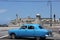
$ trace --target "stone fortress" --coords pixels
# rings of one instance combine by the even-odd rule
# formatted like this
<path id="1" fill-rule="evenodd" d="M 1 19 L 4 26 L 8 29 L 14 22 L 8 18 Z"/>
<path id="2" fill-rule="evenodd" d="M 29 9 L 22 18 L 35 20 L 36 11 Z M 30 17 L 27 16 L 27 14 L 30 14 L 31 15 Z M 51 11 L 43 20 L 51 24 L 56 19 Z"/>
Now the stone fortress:
<path id="1" fill-rule="evenodd" d="M 16 14 L 16 19 L 11 20 L 9 24 L 7 25 L 10 26 L 14 26 L 12 27 L 16 26 L 20 26 L 21 24 L 32 23 L 39 24 L 43 26 L 50 26 L 51 18 L 42 18 L 40 14 L 36 14 L 36 17 L 35 18 L 31 18 L 29 15 L 27 18 L 19 18 L 18 14 Z M 56 20 L 55 17 L 52 19 L 52 26 L 54 25 L 57 26 L 55 25 L 60 25 L 60 19 Z"/>

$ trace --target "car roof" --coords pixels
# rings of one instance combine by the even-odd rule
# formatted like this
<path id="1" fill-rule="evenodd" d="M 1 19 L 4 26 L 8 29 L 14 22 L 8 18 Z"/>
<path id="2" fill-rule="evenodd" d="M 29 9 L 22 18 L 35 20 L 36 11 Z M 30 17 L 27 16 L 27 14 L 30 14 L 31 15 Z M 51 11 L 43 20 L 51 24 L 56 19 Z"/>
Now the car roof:
<path id="1" fill-rule="evenodd" d="M 31 25 L 35 26 L 39 26 L 39 24 L 22 24 L 25 25 L 30 25 L 31 27 Z"/>
<path id="2" fill-rule="evenodd" d="M 38 30 L 38 26 L 42 26 L 38 24 L 23 24 L 20 26 L 24 26 L 22 25 L 29 27 L 30 26 L 34 26 L 36 30 L 37 28 Z"/>

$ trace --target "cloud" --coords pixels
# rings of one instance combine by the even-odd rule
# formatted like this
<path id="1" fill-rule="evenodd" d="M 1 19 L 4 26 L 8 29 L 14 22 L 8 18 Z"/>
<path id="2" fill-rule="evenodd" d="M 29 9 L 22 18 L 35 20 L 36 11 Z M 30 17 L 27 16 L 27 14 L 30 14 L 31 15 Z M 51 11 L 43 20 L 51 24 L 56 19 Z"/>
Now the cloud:
<path id="1" fill-rule="evenodd" d="M 5 13 L 7 10 L 8 9 L 0 9 L 0 13 Z"/>

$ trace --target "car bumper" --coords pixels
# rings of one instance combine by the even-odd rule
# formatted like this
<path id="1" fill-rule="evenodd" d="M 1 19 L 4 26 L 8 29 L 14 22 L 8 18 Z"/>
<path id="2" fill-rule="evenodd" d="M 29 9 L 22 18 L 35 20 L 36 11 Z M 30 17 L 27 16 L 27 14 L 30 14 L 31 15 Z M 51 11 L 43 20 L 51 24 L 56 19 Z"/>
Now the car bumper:
<path id="1" fill-rule="evenodd" d="M 47 37 L 53 37 L 53 34 L 49 35 L 44 35 Z"/>
<path id="2" fill-rule="evenodd" d="M 46 37 L 46 39 L 53 39 L 53 35 L 45 35 Z"/>

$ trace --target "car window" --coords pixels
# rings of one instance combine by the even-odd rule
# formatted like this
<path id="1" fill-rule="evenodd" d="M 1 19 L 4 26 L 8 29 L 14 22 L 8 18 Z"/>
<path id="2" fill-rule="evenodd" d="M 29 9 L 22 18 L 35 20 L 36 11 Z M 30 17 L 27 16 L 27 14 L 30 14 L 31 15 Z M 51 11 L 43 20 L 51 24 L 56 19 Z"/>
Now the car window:
<path id="1" fill-rule="evenodd" d="M 21 29 L 26 29 L 28 27 L 26 26 L 21 26 Z"/>
<path id="2" fill-rule="evenodd" d="M 28 26 L 28 29 L 34 29 L 34 26 Z"/>
<path id="3" fill-rule="evenodd" d="M 43 27 L 41 26 L 38 27 L 41 29 L 43 29 Z"/>

